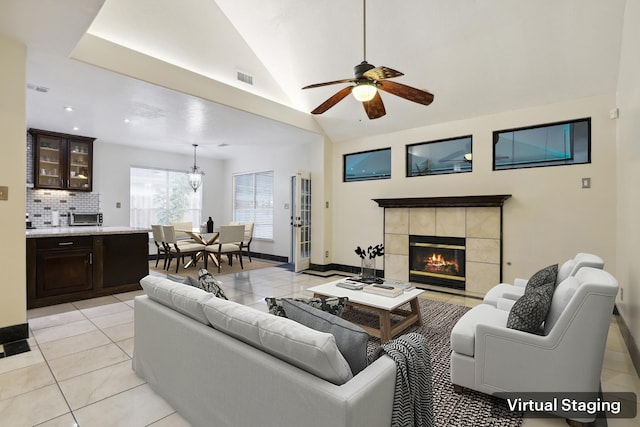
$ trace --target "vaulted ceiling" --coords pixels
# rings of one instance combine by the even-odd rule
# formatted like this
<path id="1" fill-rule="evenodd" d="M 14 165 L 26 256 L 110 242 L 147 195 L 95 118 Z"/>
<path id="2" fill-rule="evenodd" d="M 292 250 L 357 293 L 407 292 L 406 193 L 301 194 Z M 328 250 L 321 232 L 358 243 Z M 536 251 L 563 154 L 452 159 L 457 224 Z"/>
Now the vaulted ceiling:
<path id="1" fill-rule="evenodd" d="M 64 0 L 3 0 L 0 4 L 0 32 L 21 40 L 28 46 L 27 126 L 94 136 L 107 143 L 118 143 L 190 154 L 192 142 L 200 143 L 199 155 L 226 158 L 256 144 L 278 145 L 314 141 L 321 132 L 336 142 L 530 106 L 616 91 L 624 0 L 404 0 L 400 2 L 366 1 L 366 60 L 375 65 L 383 65 L 405 73 L 394 81 L 432 92 L 436 100 L 428 107 L 382 93 L 387 115 L 370 121 L 360 103 L 349 96 L 321 116 L 313 116 L 315 126 L 299 126 L 296 121 L 273 120 L 269 106 L 305 115 L 345 85 L 300 90 L 309 84 L 353 77 L 353 66 L 364 60 L 363 0 L 327 0 L 316 2 L 293 0 Z M 181 93 L 108 70 L 125 70 L 124 55 L 95 60 L 102 68 L 81 61 L 93 62 L 74 51 L 83 37 L 103 40 L 126 51 L 143 54 L 200 76 L 214 88 L 229 88 L 231 95 Z M 238 80 L 238 72 L 252 77 L 253 85 Z M 262 110 L 256 107 L 251 99 L 261 100 Z M 242 99 L 242 103 L 229 102 L 229 98 Z M 34 89 L 48 87 L 47 93 Z"/>

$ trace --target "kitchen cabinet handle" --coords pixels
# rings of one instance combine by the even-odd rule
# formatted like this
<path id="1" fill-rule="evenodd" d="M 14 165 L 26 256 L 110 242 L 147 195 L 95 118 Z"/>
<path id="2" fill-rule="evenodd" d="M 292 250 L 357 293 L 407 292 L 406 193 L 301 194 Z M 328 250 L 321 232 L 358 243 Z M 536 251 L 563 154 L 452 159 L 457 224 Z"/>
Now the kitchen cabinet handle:
<path id="1" fill-rule="evenodd" d="M 93 255 L 91 252 L 89 255 L 89 264 L 92 265 L 93 263 Z"/>
<path id="2" fill-rule="evenodd" d="M 73 242 L 61 242 L 57 244 L 60 246 L 66 246 L 73 245 Z"/>

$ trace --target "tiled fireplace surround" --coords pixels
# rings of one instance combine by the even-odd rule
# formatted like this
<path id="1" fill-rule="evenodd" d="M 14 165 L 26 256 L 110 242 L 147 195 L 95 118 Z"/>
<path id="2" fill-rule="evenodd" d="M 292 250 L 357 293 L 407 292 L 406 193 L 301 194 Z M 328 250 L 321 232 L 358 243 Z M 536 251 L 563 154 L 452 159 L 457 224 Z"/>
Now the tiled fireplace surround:
<path id="1" fill-rule="evenodd" d="M 409 235 L 423 235 L 445 237 L 462 237 L 466 239 L 466 278 L 465 291 L 472 293 L 484 294 L 494 285 L 501 282 L 502 244 L 502 204 L 511 195 L 494 195 L 486 196 L 446 197 L 395 199 L 375 199 L 384 210 L 384 243 L 385 247 L 384 264 L 384 274 L 385 278 L 409 281 Z"/>

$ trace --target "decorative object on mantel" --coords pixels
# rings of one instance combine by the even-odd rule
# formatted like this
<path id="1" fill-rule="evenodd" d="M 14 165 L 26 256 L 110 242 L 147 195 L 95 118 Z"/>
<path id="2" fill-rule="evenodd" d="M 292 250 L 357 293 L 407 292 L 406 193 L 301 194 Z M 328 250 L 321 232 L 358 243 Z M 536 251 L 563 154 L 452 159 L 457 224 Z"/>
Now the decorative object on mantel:
<path id="1" fill-rule="evenodd" d="M 188 174 L 189 183 L 195 193 L 200 186 L 202 182 L 202 177 L 205 173 L 196 165 L 196 151 L 198 144 L 192 144 L 194 148 L 194 163 L 190 170 L 187 172 Z"/>
<path id="2" fill-rule="evenodd" d="M 359 280 L 365 283 L 378 283 L 376 276 L 375 257 L 384 255 L 384 247 L 381 243 L 375 246 L 369 246 L 365 251 L 359 246 L 355 249 L 355 253 L 361 258 L 361 276 Z"/>

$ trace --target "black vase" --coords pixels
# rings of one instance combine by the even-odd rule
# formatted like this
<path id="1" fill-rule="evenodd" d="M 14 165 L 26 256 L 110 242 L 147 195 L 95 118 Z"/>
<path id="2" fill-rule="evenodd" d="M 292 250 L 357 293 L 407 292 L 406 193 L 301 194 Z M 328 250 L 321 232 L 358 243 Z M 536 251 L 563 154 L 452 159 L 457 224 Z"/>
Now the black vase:
<path id="1" fill-rule="evenodd" d="M 214 223 L 211 217 L 209 217 L 209 218 L 206 224 L 207 224 L 207 233 L 213 233 Z"/>

